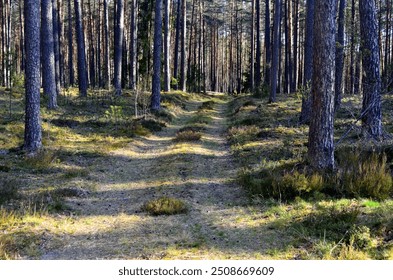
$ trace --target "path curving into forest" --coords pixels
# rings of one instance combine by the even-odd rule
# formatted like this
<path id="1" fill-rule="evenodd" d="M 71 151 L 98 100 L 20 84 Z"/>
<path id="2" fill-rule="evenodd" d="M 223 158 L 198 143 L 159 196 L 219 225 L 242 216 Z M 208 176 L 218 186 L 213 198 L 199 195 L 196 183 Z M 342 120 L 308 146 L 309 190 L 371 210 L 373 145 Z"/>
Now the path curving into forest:
<path id="1" fill-rule="evenodd" d="M 74 199 L 68 202 L 78 215 L 62 221 L 57 234 L 49 236 L 43 246 L 43 259 L 239 259 L 262 258 L 273 235 L 265 225 L 258 224 L 257 213 L 248 204 L 248 199 L 243 189 L 236 184 L 235 179 L 238 168 L 231 155 L 230 148 L 226 141 L 225 134 L 228 124 L 227 114 L 229 101 L 225 97 L 215 103 L 211 121 L 204 132 L 201 141 L 189 143 L 177 143 L 173 141 L 177 131 L 187 123 L 196 113 L 201 102 L 191 101 L 187 104 L 187 110 L 183 111 L 174 123 L 155 135 L 139 138 L 123 148 L 114 152 L 96 167 L 97 190 L 85 198 Z M 185 214 L 166 216 L 151 216 L 141 210 L 142 205 L 147 201 L 163 196 L 178 197 L 188 205 L 189 211 Z"/>

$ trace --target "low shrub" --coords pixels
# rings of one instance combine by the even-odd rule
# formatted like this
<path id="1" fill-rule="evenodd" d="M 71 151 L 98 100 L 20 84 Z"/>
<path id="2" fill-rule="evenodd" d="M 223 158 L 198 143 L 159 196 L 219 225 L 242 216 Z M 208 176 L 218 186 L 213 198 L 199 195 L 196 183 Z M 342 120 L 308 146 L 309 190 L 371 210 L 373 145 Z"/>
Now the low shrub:
<path id="1" fill-rule="evenodd" d="M 157 199 L 147 202 L 142 206 L 142 210 L 147 212 L 150 214 L 155 216 L 160 215 L 172 215 L 185 213 L 187 212 L 187 208 L 184 202 L 176 198 L 166 197 L 162 197 Z"/>
<path id="2" fill-rule="evenodd" d="M 257 139 L 260 132 L 260 128 L 254 125 L 250 125 L 252 126 L 239 126 L 230 128 L 228 132 L 229 141 L 233 144 L 243 144 L 247 142 L 252 141 Z"/>
<path id="3" fill-rule="evenodd" d="M 201 139 L 202 135 L 200 132 L 198 132 L 190 130 L 186 130 L 186 131 L 179 132 L 177 133 L 175 138 L 174 139 L 175 142 L 193 142 L 198 141 Z"/>
<path id="4" fill-rule="evenodd" d="M 18 199 L 20 195 L 19 194 L 19 188 L 21 184 L 18 180 L 14 179 L 13 179 L 4 178 L 0 179 L 0 205 L 6 202 L 14 199 Z"/>

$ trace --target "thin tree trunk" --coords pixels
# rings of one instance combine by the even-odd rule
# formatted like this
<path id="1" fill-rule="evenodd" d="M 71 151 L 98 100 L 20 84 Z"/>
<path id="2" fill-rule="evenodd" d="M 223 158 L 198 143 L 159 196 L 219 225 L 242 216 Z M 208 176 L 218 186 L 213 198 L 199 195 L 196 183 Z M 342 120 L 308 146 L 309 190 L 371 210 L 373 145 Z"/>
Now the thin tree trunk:
<path id="1" fill-rule="evenodd" d="M 182 25 L 181 44 L 181 64 L 180 83 L 181 89 L 182 91 L 186 91 L 186 0 L 182 0 Z"/>
<path id="2" fill-rule="evenodd" d="M 363 90 L 363 105 L 362 109 L 363 115 L 362 121 L 363 131 L 375 139 L 380 140 L 382 136 L 381 94 L 380 60 L 379 54 L 378 29 L 376 14 L 376 9 L 374 1 L 360 0 L 359 5 L 360 24 L 361 36 L 362 63 L 364 71 L 364 74 L 362 82 Z"/>
<path id="3" fill-rule="evenodd" d="M 153 62 L 153 75 L 152 84 L 151 107 L 152 110 L 160 110 L 160 106 L 161 76 L 161 62 L 162 40 L 162 16 L 161 12 L 162 8 L 162 0 L 156 0 L 155 7 L 154 33 L 154 39 Z"/>
<path id="4" fill-rule="evenodd" d="M 303 86 L 302 107 L 300 117 L 300 123 L 307 124 L 310 122 L 311 112 L 311 82 L 313 71 L 313 54 L 314 20 L 314 0 L 307 0 L 306 22 L 305 33 L 304 59 L 304 73 Z"/>
<path id="5" fill-rule="evenodd" d="M 69 83 L 70 85 L 74 85 L 75 83 L 74 71 L 73 60 L 73 41 L 72 12 L 71 4 L 72 0 L 69 0 L 68 3 L 68 57 L 69 77 Z"/>
<path id="6" fill-rule="evenodd" d="M 54 49 L 55 71 L 55 77 L 56 91 L 57 95 L 59 95 L 61 91 L 60 74 L 60 52 L 59 21 L 59 16 L 58 11 L 57 0 L 52 0 L 52 9 L 53 31 L 53 37 Z"/>
<path id="7" fill-rule="evenodd" d="M 78 83 L 79 87 L 80 95 L 84 97 L 87 96 L 87 80 L 86 63 L 85 50 L 85 46 L 82 22 L 82 17 L 81 0 L 74 0 L 75 16 L 76 25 L 77 45 L 78 67 Z"/>
<path id="8" fill-rule="evenodd" d="M 265 84 L 269 86 L 270 81 L 270 77 L 271 59 L 271 45 L 270 24 L 270 0 L 266 0 L 265 7 L 265 61 Z"/>
<path id="9" fill-rule="evenodd" d="M 52 4 L 51 0 L 41 0 L 41 17 L 42 25 L 41 23 L 42 33 L 42 58 L 41 56 L 42 69 L 43 89 L 44 93 L 48 98 L 48 109 L 57 109 L 57 93 L 56 86 L 55 63 L 54 40 L 53 23 L 53 19 Z"/>
<path id="10" fill-rule="evenodd" d="M 336 47 L 336 54 L 335 61 L 336 59 L 335 80 L 335 112 L 340 108 L 342 95 L 342 83 L 344 64 L 344 47 L 345 49 L 344 42 L 345 11 L 346 1 L 344 0 L 340 0 L 339 6 L 338 29 Z"/>
<path id="11" fill-rule="evenodd" d="M 40 7 L 35 0 L 24 0 L 25 30 L 25 45 L 26 57 L 25 80 L 25 93 L 26 97 L 25 104 L 25 122 L 24 141 L 23 148 L 29 152 L 34 154 L 42 148 L 42 135 L 41 128 L 40 105 L 40 26 Z"/>
<path id="12" fill-rule="evenodd" d="M 280 41 L 279 34 L 279 30 L 281 14 L 281 5 L 280 0 L 275 0 L 275 12 L 274 16 L 273 37 L 273 44 L 272 63 L 270 89 L 270 93 L 269 102 L 271 103 L 276 102 L 277 80 L 278 73 L 279 53 L 279 47 Z"/>
<path id="13" fill-rule="evenodd" d="M 165 10 L 164 15 L 164 91 L 168 92 L 169 90 L 170 92 L 170 79 L 171 81 L 170 74 L 170 4 L 171 0 L 164 0 Z"/>
<path id="14" fill-rule="evenodd" d="M 260 30 L 260 0 L 256 0 L 256 48 L 255 77 L 255 88 L 257 92 L 259 92 L 261 83 L 261 49 Z"/>
<path id="15" fill-rule="evenodd" d="M 116 0 L 117 5 L 116 8 L 116 16 L 114 38 L 114 86 L 116 91 L 116 95 L 119 96 L 122 94 L 122 61 L 123 41 L 124 19 L 124 0 Z"/>
<path id="16" fill-rule="evenodd" d="M 108 90 L 110 86 L 110 63 L 109 58 L 110 60 L 109 45 L 109 13 L 108 0 L 104 0 L 104 78 L 105 86 Z"/>

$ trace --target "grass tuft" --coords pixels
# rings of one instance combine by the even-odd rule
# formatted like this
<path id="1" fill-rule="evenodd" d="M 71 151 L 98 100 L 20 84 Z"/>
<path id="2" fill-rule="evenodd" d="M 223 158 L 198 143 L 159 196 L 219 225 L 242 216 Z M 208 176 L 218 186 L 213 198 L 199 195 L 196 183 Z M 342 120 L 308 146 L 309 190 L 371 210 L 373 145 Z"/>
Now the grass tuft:
<path id="1" fill-rule="evenodd" d="M 203 135 L 199 132 L 194 131 L 190 130 L 186 130 L 177 133 L 176 136 L 173 141 L 176 142 L 195 142 L 200 140 L 202 136 Z"/>
<path id="2" fill-rule="evenodd" d="M 148 202 L 143 205 L 142 210 L 147 212 L 150 214 L 155 216 L 160 215 L 171 215 L 182 214 L 187 212 L 187 208 L 184 202 L 179 199 L 175 198 L 167 197 L 162 197 L 157 199 Z"/>

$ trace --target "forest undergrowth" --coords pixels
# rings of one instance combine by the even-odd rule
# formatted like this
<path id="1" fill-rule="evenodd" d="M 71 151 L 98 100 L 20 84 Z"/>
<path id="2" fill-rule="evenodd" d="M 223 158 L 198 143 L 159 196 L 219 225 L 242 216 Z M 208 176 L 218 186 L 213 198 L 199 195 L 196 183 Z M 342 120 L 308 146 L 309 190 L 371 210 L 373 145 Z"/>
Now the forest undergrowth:
<path id="1" fill-rule="evenodd" d="M 391 170 L 393 154 L 389 137 L 383 143 L 365 144 L 355 119 L 361 105 L 358 97 L 345 98 L 336 121 L 336 141 L 353 126 L 337 149 L 338 172 L 331 174 L 318 174 L 309 172 L 305 158 L 308 128 L 298 124 L 301 101 L 297 96 L 283 96 L 274 104 L 248 96 L 233 98 L 220 95 L 209 96 L 174 92 L 162 94 L 163 109 L 153 115 L 148 112 L 149 94 L 126 94 L 114 99 L 109 91 L 91 91 L 88 98 L 79 98 L 75 89 L 68 89 L 60 99 L 60 109 L 53 111 L 42 108 L 44 150 L 32 159 L 19 150 L 23 140 L 23 95 L 16 89 L 11 92 L 1 89 L 0 95 L 0 259 L 295 259 L 393 259 L 393 202 L 391 198 Z M 393 124 L 391 115 L 384 113 L 385 131 L 391 131 Z M 374 194 L 367 187 L 371 183 L 380 187 Z M 393 99 L 386 95 L 383 102 L 392 103 Z"/>

